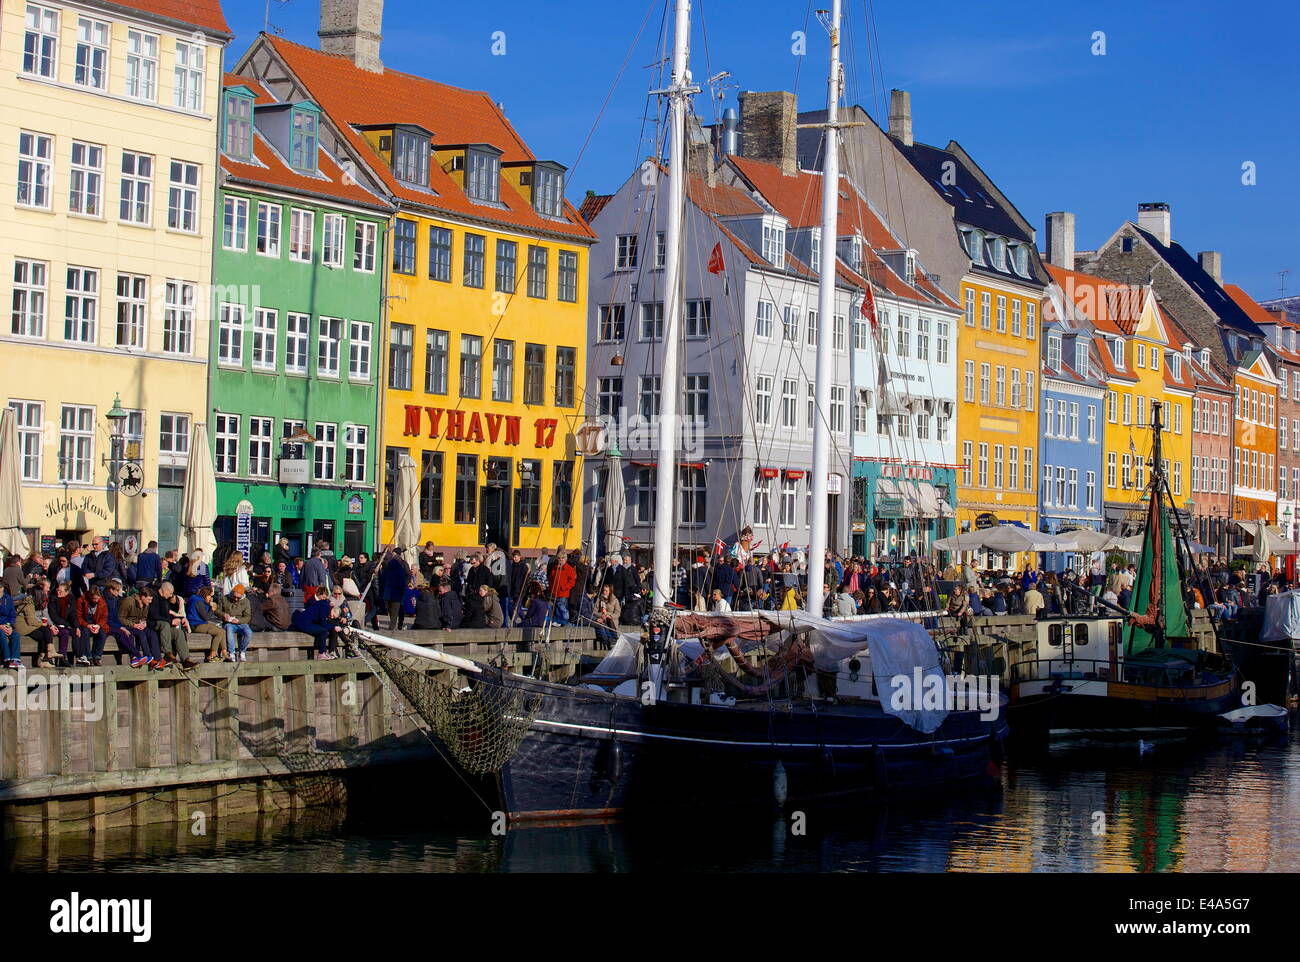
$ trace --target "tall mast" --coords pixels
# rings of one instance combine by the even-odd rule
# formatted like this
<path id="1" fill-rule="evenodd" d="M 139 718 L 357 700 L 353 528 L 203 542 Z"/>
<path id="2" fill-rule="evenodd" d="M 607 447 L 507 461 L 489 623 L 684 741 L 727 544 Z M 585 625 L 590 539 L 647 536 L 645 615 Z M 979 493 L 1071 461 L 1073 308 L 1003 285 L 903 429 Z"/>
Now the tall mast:
<path id="1" fill-rule="evenodd" d="M 676 531 L 674 513 L 676 498 L 676 456 L 679 365 L 679 334 L 682 305 L 680 261 L 686 188 L 685 129 L 690 96 L 696 91 L 689 82 L 688 55 L 690 24 L 690 0 L 676 0 L 672 75 L 670 87 L 664 92 L 669 100 L 670 143 L 668 170 L 669 178 L 665 233 L 663 357 L 661 371 L 655 523 L 653 557 L 653 587 L 655 604 L 662 605 L 674 601 L 671 586 L 671 564 Z"/>
<path id="2" fill-rule="evenodd" d="M 828 537 L 828 482 L 831 440 L 829 422 L 832 369 L 831 364 L 835 282 L 839 169 L 839 136 L 837 124 L 837 109 L 841 86 L 840 43 L 841 0 L 833 0 L 830 23 L 830 62 L 827 99 L 827 117 L 824 136 L 817 350 L 815 372 L 815 409 L 811 482 L 811 513 L 806 606 L 809 612 L 820 617 L 823 612 L 824 558 Z"/>

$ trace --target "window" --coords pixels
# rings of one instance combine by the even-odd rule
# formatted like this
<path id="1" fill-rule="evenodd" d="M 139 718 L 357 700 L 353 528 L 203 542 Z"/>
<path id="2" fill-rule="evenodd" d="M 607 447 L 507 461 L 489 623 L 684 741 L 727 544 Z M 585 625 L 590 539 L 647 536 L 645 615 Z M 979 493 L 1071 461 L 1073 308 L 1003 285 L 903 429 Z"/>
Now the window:
<path id="1" fill-rule="evenodd" d="M 770 480 L 765 478 L 760 475 L 756 477 L 753 495 L 753 507 L 752 524 L 756 525 L 767 526 L 771 525 L 771 487 Z"/>
<path id="2" fill-rule="evenodd" d="M 1052 333 L 1047 338 L 1046 355 L 1045 366 L 1052 371 L 1059 371 L 1061 366 L 1062 338 L 1058 334 Z"/>
<path id="3" fill-rule="evenodd" d="M 1028 339 L 1036 339 L 1037 331 L 1037 323 L 1036 314 L 1037 306 L 1032 300 L 1025 303 L 1025 313 L 1026 335 Z"/>
<path id="4" fill-rule="evenodd" d="M 243 251 L 247 249 L 248 221 L 248 201 L 243 198 L 226 196 L 223 205 L 223 248 L 230 250 Z"/>
<path id="5" fill-rule="evenodd" d="M 598 382 L 598 414 L 602 416 L 617 417 L 622 406 L 623 382 L 623 377 L 599 377 Z"/>
<path id="6" fill-rule="evenodd" d="M 685 306 L 686 311 L 685 320 L 685 336 L 689 338 L 708 338 L 711 328 L 711 300 L 703 299 L 701 300 L 687 300 Z"/>
<path id="7" fill-rule="evenodd" d="M 426 335 L 426 364 L 425 393 L 446 395 L 448 389 L 449 365 L 449 332 L 442 330 L 427 330 Z"/>
<path id="8" fill-rule="evenodd" d="M 1006 400 L 1006 375 L 1004 366 L 999 365 L 996 369 L 996 404 L 1000 407 L 1005 406 Z"/>
<path id="9" fill-rule="evenodd" d="M 797 378 L 784 378 L 782 384 L 781 415 L 781 426 L 785 428 L 797 428 L 798 424 L 797 413 L 797 392 L 798 382 Z M 759 423 L 768 423 L 766 420 Z"/>
<path id="10" fill-rule="evenodd" d="M 343 323 L 340 318 L 319 317 L 318 329 L 317 374 L 322 377 L 337 378 L 339 375 L 341 350 L 342 328 Z"/>
<path id="11" fill-rule="evenodd" d="M 859 314 L 853 318 L 852 327 L 853 346 L 855 350 L 867 350 L 869 345 L 870 337 L 870 328 L 867 320 Z"/>
<path id="12" fill-rule="evenodd" d="M 847 410 L 847 403 L 846 388 L 842 386 L 831 386 L 830 430 L 836 432 L 844 432 Z M 917 414 L 918 428 L 917 437 L 928 437 L 928 427 L 923 435 L 921 428 L 922 418 L 928 423 L 928 416 L 923 414 Z"/>
<path id="13" fill-rule="evenodd" d="M 1115 452 L 1107 452 L 1107 486 L 1115 489 L 1117 476 L 1116 471 L 1117 457 Z"/>
<path id="14" fill-rule="evenodd" d="M 979 445 L 978 478 L 978 487 L 987 487 L 989 478 L 988 465 L 989 445 L 982 441 Z"/>
<path id="15" fill-rule="evenodd" d="M 11 333 L 26 337 L 43 337 L 45 332 L 47 293 L 47 263 L 19 258 L 14 262 L 14 283 L 13 287 Z"/>
<path id="16" fill-rule="evenodd" d="M 58 481 L 69 483 L 89 484 L 92 480 L 94 428 L 94 407 L 74 405 L 62 405 L 61 409 Z"/>
<path id="17" fill-rule="evenodd" d="M 660 376 L 639 376 L 639 412 L 642 417 L 658 416 L 660 409 Z"/>
<path id="18" fill-rule="evenodd" d="M 785 250 L 785 230 L 778 226 L 765 224 L 762 229 L 762 255 L 769 263 L 779 266 L 783 265 Z"/>
<path id="19" fill-rule="evenodd" d="M 1069 432 L 1068 437 L 1074 440 L 1078 440 L 1079 436 L 1079 404 L 1072 402 L 1069 406 Z"/>
<path id="20" fill-rule="evenodd" d="M 540 405 L 544 403 L 545 387 L 546 345 L 529 343 L 525 347 L 524 388 L 524 404 L 529 405 Z"/>
<path id="21" fill-rule="evenodd" d="M 548 252 L 546 248 L 533 245 L 528 248 L 528 288 L 527 292 L 529 297 L 544 299 L 547 295 Z"/>
<path id="22" fill-rule="evenodd" d="M 26 30 L 24 41 L 23 73 L 54 79 L 57 74 L 57 53 L 59 26 L 58 11 L 28 3 L 25 16 Z M 82 52 L 78 47 L 78 64 Z"/>
<path id="23" fill-rule="evenodd" d="M 495 203 L 499 202 L 500 161 L 499 156 L 480 150 L 466 150 L 466 162 L 465 189 L 468 196 L 474 200 Z"/>
<path id="24" fill-rule="evenodd" d="M 462 334 L 460 341 L 460 376 L 459 391 L 462 398 L 479 398 L 481 394 L 482 337 Z"/>
<path id="25" fill-rule="evenodd" d="M 412 384 L 413 350 L 413 326 L 404 324 L 391 324 L 390 329 L 389 354 L 389 388 L 396 390 L 411 390 Z"/>
<path id="26" fill-rule="evenodd" d="M 178 41 L 176 47 L 176 59 L 174 71 L 174 106 L 196 112 L 203 111 L 204 78 L 204 60 L 205 50 L 203 45 Z"/>
<path id="27" fill-rule="evenodd" d="M 343 215 L 326 213 L 323 217 L 322 230 L 322 262 L 324 266 L 341 269 L 344 264 L 345 236 L 346 219 Z"/>
<path id="28" fill-rule="evenodd" d="M 1288 418 L 1282 416 L 1279 420 L 1279 447 L 1285 450 L 1288 446 Z"/>
<path id="29" fill-rule="evenodd" d="M 986 405 L 990 404 L 990 366 L 987 362 L 980 365 L 980 403 Z"/>
<path id="30" fill-rule="evenodd" d="M 292 130 L 290 156 L 290 165 L 299 171 L 313 172 L 317 171 L 317 140 L 318 116 L 315 108 L 308 106 L 292 108 Z"/>
<path id="31" fill-rule="evenodd" d="M 1173 432 L 1176 434 L 1182 434 L 1183 410 L 1181 405 L 1173 405 Z"/>
<path id="32" fill-rule="evenodd" d="M 619 235 L 617 239 L 615 270 L 634 270 L 638 264 L 638 235 Z"/>
<path id="33" fill-rule="evenodd" d="M 310 315 L 297 313 L 286 313 L 286 335 L 285 368 L 286 373 L 307 374 L 308 348 L 310 321 Z"/>
<path id="34" fill-rule="evenodd" d="M 86 343 L 94 343 L 96 339 L 99 285 L 99 271 L 94 269 L 69 266 L 66 273 L 65 320 L 64 340 Z"/>
<path id="35" fill-rule="evenodd" d="M 1011 376 L 1010 401 L 1011 408 L 1019 408 L 1021 404 L 1022 396 L 1021 370 L 1013 368 L 1010 372 Z"/>
<path id="36" fill-rule="evenodd" d="M 1010 445 L 1009 452 L 1007 486 L 1009 490 L 1016 490 L 1018 487 L 1018 457 L 1016 445 Z"/>
<path id="37" fill-rule="evenodd" d="M 533 169 L 533 196 L 534 208 L 543 215 L 557 218 L 563 215 L 563 176 L 559 171 L 538 166 Z"/>
<path id="38" fill-rule="evenodd" d="M 224 151 L 232 157 L 243 160 L 250 160 L 252 156 L 252 126 L 253 98 L 234 90 L 226 92 L 225 102 Z"/>
<path id="39" fill-rule="evenodd" d="M 429 237 L 429 279 L 450 283 L 451 278 L 451 270 L 453 237 L 451 229 L 430 226 Z M 416 226 L 414 222 L 405 222 L 399 219 L 397 223 L 400 229 L 404 224 L 409 224 L 407 230 L 409 234 L 409 269 L 400 272 L 413 274 L 415 259 L 415 232 Z M 398 263 L 396 251 L 394 265 Z"/>
<path id="40" fill-rule="evenodd" d="M 1097 410 L 1095 405 L 1089 405 L 1087 412 L 1087 441 L 1094 444 L 1097 440 Z"/>
<path id="41" fill-rule="evenodd" d="M 394 226 L 392 268 L 394 272 L 409 275 L 415 275 L 417 222 L 408 219 L 396 218 Z M 450 265 L 447 263 L 447 276 L 436 278 L 440 280 L 449 280 Z"/>
<path id="42" fill-rule="evenodd" d="M 566 528 L 571 526 L 574 495 L 573 484 L 573 475 L 574 461 L 554 461 L 553 466 L 553 475 L 551 505 L 552 511 L 551 524 L 558 528 Z"/>
<path id="43" fill-rule="evenodd" d="M 98 217 L 103 215 L 103 150 L 101 146 L 74 141 L 72 147 L 69 187 L 69 213 Z"/>
<path id="44" fill-rule="evenodd" d="M 967 359 L 964 363 L 964 390 L 963 397 L 966 402 L 974 402 L 975 368 L 975 362 Z"/>
<path id="45" fill-rule="evenodd" d="M 1125 425 L 1132 425 L 1132 396 L 1127 394 L 1123 396 L 1123 410 L 1122 423 Z"/>
<path id="46" fill-rule="evenodd" d="M 991 330 L 991 296 L 989 292 L 981 292 L 981 328 L 987 330 Z"/>
<path id="47" fill-rule="evenodd" d="M 17 199 L 19 205 L 47 209 L 51 208 L 52 156 L 52 136 L 21 131 L 19 137 L 19 153 Z"/>
<path id="48" fill-rule="evenodd" d="M 634 525 L 642 526 L 654 524 L 656 493 L 657 486 L 654 468 L 639 468 L 633 475 L 634 485 L 629 497 L 633 506 Z"/>
<path id="49" fill-rule="evenodd" d="M 421 522 L 440 523 L 443 519 L 442 501 L 443 481 L 443 454 L 439 452 L 423 451 L 421 455 L 420 510 Z"/>
<path id="50" fill-rule="evenodd" d="M 1033 491 L 1033 450 L 1027 447 L 1023 449 L 1023 468 L 1024 490 L 1029 491 Z"/>
<path id="51" fill-rule="evenodd" d="M 252 332 L 251 361 L 253 369 L 273 372 L 276 367 L 277 325 L 277 311 L 257 307 L 254 313 Z"/>
<path id="52" fill-rule="evenodd" d="M 1154 346 L 1149 347 L 1150 367 L 1151 370 L 1159 370 L 1160 366 L 1160 353 L 1158 348 Z"/>
<path id="53" fill-rule="evenodd" d="M 236 415 L 218 413 L 215 417 L 215 458 L 214 469 L 217 474 L 234 475 L 239 473 L 240 416 Z"/>
<path id="54" fill-rule="evenodd" d="M 373 273 L 375 269 L 377 236 L 376 224 L 372 222 L 356 221 L 354 228 L 354 247 L 353 270 L 365 273 Z"/>
<path id="55" fill-rule="evenodd" d="M 1110 348 L 1112 357 L 1112 361 L 1116 368 L 1120 370 L 1125 370 L 1125 363 L 1123 345 L 1122 340 L 1116 338 L 1108 340 L 1108 344 Z"/>
<path id="56" fill-rule="evenodd" d="M 1021 336 L 1021 303 L 1018 299 L 1011 302 L 1011 335 L 1016 336 Z"/>
<path id="57" fill-rule="evenodd" d="M 771 302 L 759 300 L 756 307 L 755 332 L 756 337 L 771 338 L 775 311 L 775 305 Z"/>
<path id="58" fill-rule="evenodd" d="M 20 480 L 37 482 L 41 481 L 44 425 L 43 420 L 43 403 L 34 401 L 9 400 L 8 406 L 13 411 L 17 433 L 17 445 L 20 464 Z"/>
<path id="59" fill-rule="evenodd" d="M 192 351 L 195 311 L 195 285 L 181 280 L 168 279 L 165 284 L 163 323 L 163 349 L 165 353 L 189 355 Z"/>
<path id="60" fill-rule="evenodd" d="M 1035 407 L 1035 398 L 1034 373 L 1031 371 L 1024 371 L 1025 387 L 1025 411 L 1033 411 Z"/>
<path id="61" fill-rule="evenodd" d="M 144 276 L 118 273 L 117 278 L 117 305 L 116 346 L 140 349 L 145 348 L 145 336 L 146 314 L 148 307 L 148 279 Z"/>
<path id="62" fill-rule="evenodd" d="M 138 30 L 129 30 L 127 36 L 127 47 L 125 92 L 128 97 L 149 101 L 156 101 L 157 95 L 158 64 L 160 39 L 158 35 L 145 33 Z"/>
<path id="63" fill-rule="evenodd" d="M 681 466 L 678 469 L 678 482 L 680 494 L 679 509 L 680 523 L 684 525 L 703 525 L 706 520 L 706 500 L 707 496 L 706 479 L 706 471 L 705 467 Z"/>
<path id="64" fill-rule="evenodd" d="M 973 442 L 969 441 L 964 441 L 962 447 L 963 452 L 962 459 L 962 484 L 966 486 L 970 486 L 972 482 L 972 456 Z"/>
<path id="65" fill-rule="evenodd" d="M 308 262 L 312 261 L 314 241 L 314 211 L 293 208 L 291 209 L 289 255 L 290 260 Z M 400 238 L 400 226 L 405 222 L 398 220 L 394 248 L 396 252 Z M 411 269 L 406 273 L 413 273 L 414 253 L 412 248 L 411 255 Z M 412 222 L 411 231 L 412 245 L 414 241 L 414 225 Z M 398 266 L 395 262 L 393 270 L 398 271 Z"/>
<path id="66" fill-rule="evenodd" d="M 517 243 L 499 239 L 496 243 L 495 276 L 495 291 L 503 293 L 514 294 L 516 285 L 517 259 Z"/>
<path id="67" fill-rule="evenodd" d="M 1076 341 L 1075 350 L 1075 369 L 1081 378 L 1086 379 L 1090 377 L 1090 356 L 1087 343 L 1081 339 Z"/>
<path id="68" fill-rule="evenodd" d="M 348 327 L 348 353 L 349 357 L 348 378 L 353 381 L 370 381 L 372 325 L 368 322 L 350 321 Z"/>
<path id="69" fill-rule="evenodd" d="M 1054 421 L 1055 415 L 1055 408 L 1056 402 L 1054 398 L 1049 397 L 1044 400 L 1043 409 L 1044 413 L 1043 432 L 1044 436 L 1049 438 L 1054 436 L 1055 425 Z"/>
<path id="70" fill-rule="evenodd" d="M 276 258 L 280 257 L 281 233 L 281 209 L 280 205 L 259 202 L 258 207 L 256 230 L 256 253 L 263 255 Z"/>
<path id="71" fill-rule="evenodd" d="M 170 164 L 170 177 L 168 211 L 168 229 L 190 233 L 198 232 L 199 174 L 199 165 L 173 160 Z"/>
<path id="72" fill-rule="evenodd" d="M 641 305 L 640 339 L 644 341 L 657 340 L 663 338 L 664 318 L 664 306 L 662 302 L 648 302 Z"/>
<path id="73" fill-rule="evenodd" d="M 485 239 L 483 235 L 467 233 L 464 235 L 463 256 L 463 286 L 481 289 L 484 285 L 485 261 Z"/>
<path id="74" fill-rule="evenodd" d="M 265 417 L 249 417 L 249 455 L 248 472 L 250 477 L 270 478 L 271 474 L 273 426 L 273 418 Z"/>
<path id="75" fill-rule="evenodd" d="M 556 346 L 556 357 L 555 404 L 559 407 L 573 407 L 575 402 L 576 378 L 576 348 L 570 347 Z"/>
<path id="76" fill-rule="evenodd" d="M 599 309 L 598 322 L 598 342 L 618 342 L 624 340 L 626 335 L 625 306 L 620 304 L 617 305 L 601 305 Z"/>
<path id="77" fill-rule="evenodd" d="M 794 527 L 797 522 L 797 481 L 787 478 L 783 478 L 781 483 L 778 524 L 782 527 Z"/>
<path id="78" fill-rule="evenodd" d="M 405 130 L 397 130 L 394 135 L 394 144 L 392 168 L 396 178 L 405 183 L 420 187 L 427 187 L 429 182 L 429 163 L 430 145 L 427 138 Z"/>
<path id="79" fill-rule="evenodd" d="M 1129 489 L 1132 485 L 1132 458 L 1131 454 L 1124 454 L 1122 457 L 1122 488 Z"/>
<path id="80" fill-rule="evenodd" d="M 918 317 L 917 322 L 916 351 L 916 356 L 918 360 L 929 360 L 930 328 L 930 319 L 925 317 Z"/>
<path id="81" fill-rule="evenodd" d="M 1135 345 L 1136 367 L 1143 370 L 1146 366 L 1146 356 L 1145 347 L 1141 344 Z"/>
<path id="82" fill-rule="evenodd" d="M 800 321 L 799 309 L 795 306 L 787 305 L 782 308 L 783 320 L 783 338 L 788 341 L 797 342 L 799 337 Z M 815 324 L 811 327 L 815 332 Z"/>
<path id="83" fill-rule="evenodd" d="M 493 343 L 492 401 L 509 402 L 513 400 L 514 348 L 514 341 L 497 338 Z"/>
<path id="84" fill-rule="evenodd" d="M 1182 492 L 1182 462 L 1178 461 L 1173 463 L 1173 493 L 1180 496 Z"/>
<path id="85" fill-rule="evenodd" d="M 897 353 L 900 358 L 906 358 L 910 356 L 910 348 L 911 320 L 910 315 L 900 313 L 899 320 L 897 347 Z"/>
<path id="86" fill-rule="evenodd" d="M 1007 300 L 1005 296 L 999 294 L 997 301 L 996 329 L 998 333 L 1006 333 L 1007 329 Z"/>
<path id="87" fill-rule="evenodd" d="M 975 290 L 968 288 L 965 293 L 965 320 L 966 326 L 973 327 L 975 322 Z"/>
<path id="88" fill-rule="evenodd" d="M 811 429 L 816 424 L 817 416 L 815 385 L 810 379 L 807 383 L 807 402 L 808 424 Z M 906 421 L 906 418 L 900 417 L 900 423 Z"/>
<path id="89" fill-rule="evenodd" d="M 1107 419 L 1109 423 L 1117 423 L 1117 401 L 1118 399 L 1117 392 L 1112 390 L 1107 393 Z"/>
<path id="90" fill-rule="evenodd" d="M 557 288 L 557 296 L 560 301 L 573 303 L 577 302 L 578 274 L 578 253 L 570 251 L 560 251 L 558 255 Z"/>
<path id="91" fill-rule="evenodd" d="M 661 231 L 656 233 L 656 240 L 654 257 L 653 262 L 653 269 L 663 269 L 666 262 L 666 240 L 665 233 Z"/>
<path id="92" fill-rule="evenodd" d="M 756 375 L 755 380 L 755 420 L 757 424 L 764 425 L 771 424 L 773 388 L 773 377 L 766 375 Z M 787 381 L 787 385 L 793 382 Z"/>
<path id="93" fill-rule="evenodd" d="M 460 524 L 476 524 L 477 512 L 478 476 L 477 457 L 473 455 L 457 455 L 454 510 L 454 522 Z M 524 524 L 525 520 L 521 515 L 518 520 L 520 524 Z"/>
<path id="94" fill-rule="evenodd" d="M 243 306 L 238 304 L 225 303 L 220 305 L 219 314 L 218 347 L 218 364 L 230 366 L 242 366 L 243 360 L 242 350 L 243 344 Z"/>
<path id="95" fill-rule="evenodd" d="M 317 481 L 335 481 L 336 466 L 337 424 L 317 422 L 315 426 L 316 441 L 314 448 L 313 479 Z"/>

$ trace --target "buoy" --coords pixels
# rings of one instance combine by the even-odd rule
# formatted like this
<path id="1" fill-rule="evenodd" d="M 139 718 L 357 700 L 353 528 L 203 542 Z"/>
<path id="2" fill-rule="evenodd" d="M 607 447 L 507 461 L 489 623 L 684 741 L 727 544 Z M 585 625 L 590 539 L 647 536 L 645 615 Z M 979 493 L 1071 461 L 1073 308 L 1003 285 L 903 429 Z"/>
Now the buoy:
<path id="1" fill-rule="evenodd" d="M 610 782 L 616 783 L 621 779 L 622 758 L 621 747 L 616 739 L 611 739 L 607 748 L 607 775 Z"/>
<path id="2" fill-rule="evenodd" d="M 773 788 L 774 798 L 778 808 L 784 807 L 788 797 L 788 778 L 782 762 L 779 759 L 774 769 L 773 780 Z"/>

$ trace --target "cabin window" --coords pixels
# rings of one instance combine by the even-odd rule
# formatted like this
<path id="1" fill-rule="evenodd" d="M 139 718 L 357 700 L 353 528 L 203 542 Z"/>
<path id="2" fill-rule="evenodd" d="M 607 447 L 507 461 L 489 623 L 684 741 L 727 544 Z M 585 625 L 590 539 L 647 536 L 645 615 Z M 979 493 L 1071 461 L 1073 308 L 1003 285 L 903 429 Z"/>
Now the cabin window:
<path id="1" fill-rule="evenodd" d="M 1076 647 L 1089 644 L 1089 636 L 1088 625 L 1085 623 L 1079 623 L 1074 626 L 1074 633 L 1073 642 Z"/>
<path id="2" fill-rule="evenodd" d="M 1048 625 L 1048 642 L 1051 647 L 1061 647 L 1063 643 L 1064 632 L 1065 626 L 1058 623 Z"/>

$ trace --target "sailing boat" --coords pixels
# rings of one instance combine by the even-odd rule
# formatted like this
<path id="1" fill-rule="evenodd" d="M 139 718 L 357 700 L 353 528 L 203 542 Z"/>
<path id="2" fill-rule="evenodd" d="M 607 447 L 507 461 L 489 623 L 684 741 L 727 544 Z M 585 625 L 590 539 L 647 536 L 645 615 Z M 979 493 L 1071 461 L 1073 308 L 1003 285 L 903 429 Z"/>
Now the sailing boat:
<path id="1" fill-rule="evenodd" d="M 998 693 L 974 707 L 956 697 L 939 648 L 921 625 L 892 618 L 832 623 L 820 616 L 822 556 L 826 540 L 829 425 L 823 416 L 816 423 L 809 579 L 810 612 L 761 612 L 715 617 L 657 608 L 645 643 L 625 635 L 595 672 L 566 684 L 530 677 L 367 632 L 357 633 L 388 676 L 429 725 L 466 781 L 514 820 L 612 816 L 633 810 L 662 811 L 662 803 L 783 803 L 857 792 L 916 789 L 984 775 L 1007 730 Z M 665 265 L 665 299 L 654 566 L 655 598 L 669 598 L 676 486 L 677 350 L 683 307 L 679 254 L 685 206 L 685 132 L 692 86 L 687 64 L 690 0 L 676 0 L 672 83 L 667 89 L 671 125 Z M 823 258 L 816 390 L 821 411 L 828 410 L 834 256 Z M 840 94 L 839 40 L 840 0 L 835 0 L 830 22 L 831 56 L 825 183 L 838 183 L 835 110 Z M 835 251 L 836 191 L 824 190 L 822 250 Z M 748 657 L 759 649 L 770 657 L 754 666 Z"/>
<path id="2" fill-rule="evenodd" d="M 1162 459 L 1162 403 L 1152 402 L 1153 449 L 1143 545 L 1129 610 L 1104 603 L 1102 617 L 1061 616 L 1037 621 L 1036 646 L 1029 646 L 1009 668 L 1012 722 L 1016 733 L 1058 739 L 1077 738 L 1130 740 L 1184 734 L 1192 730 L 1217 726 L 1219 714 L 1240 706 L 1239 675 L 1232 661 L 1218 651 L 1214 634 L 1196 633 L 1183 596 L 1183 559 L 1192 555 L 1180 522 L 1176 538 L 1169 523 L 1171 514 L 1177 518 Z"/>

